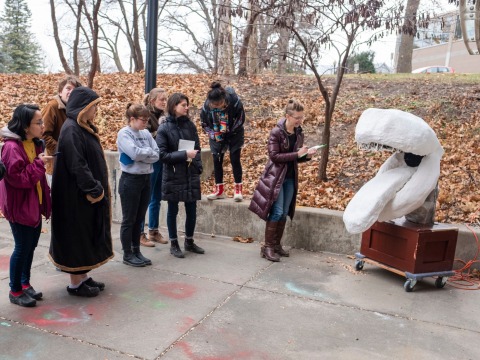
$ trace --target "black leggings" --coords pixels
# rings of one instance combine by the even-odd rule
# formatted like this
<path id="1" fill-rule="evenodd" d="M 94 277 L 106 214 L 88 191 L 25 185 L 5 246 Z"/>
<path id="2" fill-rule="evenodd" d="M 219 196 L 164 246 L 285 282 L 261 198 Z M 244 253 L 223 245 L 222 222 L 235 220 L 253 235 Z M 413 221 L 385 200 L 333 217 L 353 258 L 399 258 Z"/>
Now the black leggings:
<path id="1" fill-rule="evenodd" d="M 230 160 L 232 167 L 233 174 L 235 183 L 242 183 L 242 168 L 240 159 L 241 157 L 241 148 L 236 151 L 230 154 Z M 223 162 L 225 153 L 221 153 L 219 154 L 213 154 L 214 167 L 215 181 L 216 184 L 219 184 L 223 183 Z"/>

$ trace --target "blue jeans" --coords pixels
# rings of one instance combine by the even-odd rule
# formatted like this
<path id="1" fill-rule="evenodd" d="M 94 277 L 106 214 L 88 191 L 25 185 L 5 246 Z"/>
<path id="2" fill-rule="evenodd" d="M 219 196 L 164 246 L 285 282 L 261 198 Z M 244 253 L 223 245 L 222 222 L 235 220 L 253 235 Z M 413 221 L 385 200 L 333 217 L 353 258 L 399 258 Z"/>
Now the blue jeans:
<path id="1" fill-rule="evenodd" d="M 141 175 L 131 174 L 123 172 L 119 182 L 119 192 L 122 210 L 122 221 L 120 231 L 120 238 L 122 245 L 124 251 L 140 246 L 140 236 L 141 232 L 140 225 L 144 220 L 150 195 L 150 175 Z"/>
<path id="2" fill-rule="evenodd" d="M 280 190 L 278 197 L 271 207 L 270 212 L 268 217 L 268 221 L 276 222 L 281 221 L 286 221 L 290 206 L 293 199 L 294 191 L 294 179 L 285 179 Z"/>
<path id="3" fill-rule="evenodd" d="M 179 209 L 179 202 L 175 201 L 168 201 L 167 219 L 167 224 L 169 236 L 170 241 L 174 240 L 178 240 L 177 231 L 177 221 L 176 221 Z M 192 202 L 185 202 L 185 211 L 186 215 L 185 226 L 185 238 L 193 238 L 193 236 L 196 224 L 196 213 L 197 205 L 196 200 Z"/>
<path id="4" fill-rule="evenodd" d="M 34 253 L 36 247 L 40 236 L 42 224 L 41 222 L 37 227 L 32 227 L 10 222 L 10 225 L 14 239 L 15 245 L 14 250 L 10 259 L 10 287 L 12 292 L 17 292 L 22 291 L 22 284 L 26 285 L 30 284 L 31 267 L 32 265 Z"/>
<path id="5" fill-rule="evenodd" d="M 160 208 L 162 191 L 162 185 L 163 163 L 160 161 L 156 161 L 158 162 L 153 163 L 153 172 L 150 178 L 150 202 L 148 206 L 149 217 L 148 220 L 148 228 L 151 230 L 155 230 L 159 228 L 159 220 Z M 143 234 L 145 225 L 145 221 L 143 221 L 141 225 L 141 231 Z"/>

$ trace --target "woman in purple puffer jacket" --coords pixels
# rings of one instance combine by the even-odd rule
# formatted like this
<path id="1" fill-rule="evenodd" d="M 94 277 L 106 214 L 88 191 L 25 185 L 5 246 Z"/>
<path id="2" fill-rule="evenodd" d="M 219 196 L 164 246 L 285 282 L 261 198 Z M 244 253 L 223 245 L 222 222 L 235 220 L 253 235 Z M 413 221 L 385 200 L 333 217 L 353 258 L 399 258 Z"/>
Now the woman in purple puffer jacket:
<path id="1" fill-rule="evenodd" d="M 10 289 L 9 298 L 11 303 L 27 307 L 36 306 L 36 300 L 42 299 L 42 293 L 34 290 L 30 283 L 30 274 L 34 252 L 40 236 L 42 224 L 42 215 L 49 219 L 51 211 L 50 189 L 47 184 L 45 173 L 45 164 L 52 160 L 52 156 L 45 156 L 43 152 L 44 148 L 41 139 L 44 127 L 40 109 L 35 105 L 19 105 L 15 110 L 12 118 L 5 127 L 1 129 L 0 135 L 5 142 L 1 152 L 1 157 L 6 169 L 5 177 L 0 183 L 0 207 L 5 217 L 9 221 L 15 244 L 14 250 L 10 260 Z"/>
<path id="2" fill-rule="evenodd" d="M 268 142 L 268 150 L 269 160 L 261 177 L 255 189 L 249 208 L 253 212 L 266 221 L 265 244 L 261 249 L 261 256 L 271 261 L 279 261 L 281 256 L 289 256 L 289 253 L 282 248 L 281 242 L 286 222 L 287 216 L 293 219 L 298 188 L 298 163 L 310 160 L 315 151 L 303 145 L 304 137 L 301 126 L 304 118 L 303 112 L 304 108 L 302 104 L 295 100 L 289 100 L 285 112 L 285 118 L 280 119 L 275 128 L 271 131 Z"/>

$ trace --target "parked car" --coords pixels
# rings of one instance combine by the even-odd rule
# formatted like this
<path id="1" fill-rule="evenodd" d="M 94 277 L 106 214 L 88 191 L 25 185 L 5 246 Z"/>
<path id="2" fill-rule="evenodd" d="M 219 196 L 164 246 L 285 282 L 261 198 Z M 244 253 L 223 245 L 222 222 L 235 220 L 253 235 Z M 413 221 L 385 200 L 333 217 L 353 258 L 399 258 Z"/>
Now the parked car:
<path id="1" fill-rule="evenodd" d="M 423 67 L 412 71 L 412 73 L 453 73 L 455 72 L 453 68 L 452 67 L 444 66 L 429 66 L 427 67 Z"/>

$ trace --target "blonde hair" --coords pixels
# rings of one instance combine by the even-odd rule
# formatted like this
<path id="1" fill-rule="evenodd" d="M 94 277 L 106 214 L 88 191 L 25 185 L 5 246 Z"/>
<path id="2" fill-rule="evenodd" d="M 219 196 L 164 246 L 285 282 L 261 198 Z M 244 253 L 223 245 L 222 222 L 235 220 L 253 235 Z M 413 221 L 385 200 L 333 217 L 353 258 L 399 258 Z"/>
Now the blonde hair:
<path id="1" fill-rule="evenodd" d="M 128 103 L 127 105 L 125 114 L 127 123 L 128 125 L 130 122 L 131 117 L 138 118 L 142 117 L 148 119 L 150 114 L 146 106 L 139 104 Z"/>
<path id="2" fill-rule="evenodd" d="M 302 103 L 301 103 L 295 99 L 290 99 L 287 104 L 286 108 L 285 109 L 285 114 L 292 115 L 293 111 L 300 112 L 304 111 L 304 107 Z"/>
<path id="3" fill-rule="evenodd" d="M 165 89 L 158 87 L 157 88 L 153 88 L 149 93 L 145 95 L 144 100 L 144 105 L 148 107 L 149 106 L 151 106 L 151 103 L 156 100 L 157 96 L 163 93 L 166 93 Z"/>

